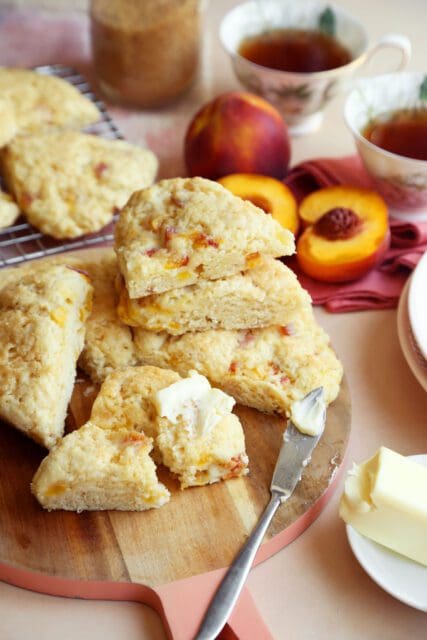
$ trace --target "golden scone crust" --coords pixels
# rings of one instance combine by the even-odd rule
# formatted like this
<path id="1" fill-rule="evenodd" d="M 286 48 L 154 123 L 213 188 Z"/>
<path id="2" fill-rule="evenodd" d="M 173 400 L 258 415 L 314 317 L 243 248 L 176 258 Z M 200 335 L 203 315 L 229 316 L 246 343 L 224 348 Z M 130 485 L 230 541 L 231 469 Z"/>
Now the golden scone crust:
<path id="1" fill-rule="evenodd" d="M 12 225 L 20 215 L 20 212 L 19 208 L 10 195 L 0 190 L 0 229 L 2 229 Z"/>
<path id="2" fill-rule="evenodd" d="M 61 509 L 74 511 L 115 509 L 119 510 L 140 511 L 161 506 L 169 500 L 169 493 L 165 486 L 157 481 L 155 466 L 149 455 L 153 442 L 143 434 L 125 429 L 108 431 L 89 423 L 64 437 L 50 452 L 42 462 L 33 479 L 31 490 L 42 506 L 48 510 Z"/>
<path id="3" fill-rule="evenodd" d="M 156 460 L 161 462 L 177 476 L 183 489 L 189 486 L 203 485 L 247 474 L 248 459 L 245 450 L 244 434 L 239 419 L 233 414 L 226 415 L 210 430 L 205 433 L 195 432 L 191 418 L 180 416 L 176 423 L 164 417 L 159 417 L 154 400 L 157 393 L 182 379 L 175 371 L 149 366 L 136 366 L 115 371 L 106 378 L 93 405 L 90 421 L 104 429 L 121 429 L 125 428 L 138 432 L 142 432 L 154 439 L 154 453 Z"/>
<path id="4" fill-rule="evenodd" d="M 136 298 L 193 284 L 201 278 L 211 280 L 238 273 L 255 266 L 263 254 L 275 257 L 292 254 L 294 250 L 294 239 L 292 233 L 286 230 L 275 220 L 250 202 L 236 197 L 218 183 L 201 178 L 175 178 L 161 181 L 151 187 L 134 193 L 120 215 L 115 232 L 115 247 L 121 272 L 124 277 L 130 298 Z"/>
<path id="5" fill-rule="evenodd" d="M 62 436 L 68 403 L 73 389 L 77 359 L 83 347 L 84 339 L 84 323 L 90 311 L 92 288 L 87 277 L 66 266 L 50 266 L 32 271 L 27 270 L 21 275 L 18 268 L 0 291 L 0 416 L 39 443 L 49 448 Z"/>
<path id="6" fill-rule="evenodd" d="M 137 328 L 134 334 L 138 362 L 172 369 L 184 376 L 193 368 L 209 379 L 213 385 L 232 395 L 239 403 L 256 408 L 262 412 L 288 414 L 292 404 L 314 388 L 324 386 L 327 404 L 332 402 L 338 394 L 342 375 L 342 367 L 330 346 L 326 333 L 317 325 L 310 308 L 305 308 L 291 324 L 275 326 L 260 329 L 235 331 L 217 330 L 173 336 L 163 333 L 158 334 Z"/>
<path id="7" fill-rule="evenodd" d="M 6 99 L 2 96 L 0 99 L 0 147 L 2 147 L 10 141 L 17 134 L 18 128 L 15 116 L 15 112 L 13 104 L 10 100 Z"/>
<path id="8" fill-rule="evenodd" d="M 74 86 L 62 79 L 46 75 L 27 69 L 0 67 L 0 96 L 10 103 L 13 113 L 12 117 L 14 122 L 13 128 L 9 128 L 9 136 L 5 135 L 7 130 L 4 124 L 0 123 L 0 145 L 7 143 L 18 133 L 22 134 L 37 133 L 47 129 L 79 129 L 97 121 L 101 117 L 98 108 L 87 98 L 80 93 Z"/>
<path id="9" fill-rule="evenodd" d="M 73 131 L 48 133 L 17 137 L 3 150 L 2 161 L 5 179 L 9 188 L 29 222 L 44 233 L 59 239 L 76 237 L 98 231 L 112 220 L 113 214 L 125 204 L 133 191 L 151 184 L 156 174 L 158 164 L 155 155 L 150 151 L 120 140 L 109 140 L 96 136 Z"/>
<path id="10" fill-rule="evenodd" d="M 134 299 L 130 299 L 122 279 L 119 281 L 120 299 L 118 307 L 118 315 L 125 324 L 157 332 L 165 331 L 173 336 L 193 331 L 203 331 L 219 328 L 226 330 L 263 327 L 291 321 L 300 308 L 311 304 L 310 296 L 301 288 L 294 273 L 279 261 L 263 256 L 259 264 L 246 272 L 215 280 L 199 280 L 196 284 L 155 295 Z"/>

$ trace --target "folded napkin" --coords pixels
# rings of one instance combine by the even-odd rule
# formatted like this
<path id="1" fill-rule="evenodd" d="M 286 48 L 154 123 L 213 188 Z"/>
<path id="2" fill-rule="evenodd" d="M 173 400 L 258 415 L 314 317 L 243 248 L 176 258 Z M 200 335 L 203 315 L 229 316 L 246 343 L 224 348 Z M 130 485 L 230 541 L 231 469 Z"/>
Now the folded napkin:
<path id="1" fill-rule="evenodd" d="M 303 287 L 309 291 L 315 305 L 324 305 L 329 312 L 343 312 L 360 310 L 393 308 L 397 306 L 400 294 L 409 275 L 427 248 L 427 222 L 411 223 L 390 219 L 391 246 L 381 263 L 365 276 L 355 282 L 334 284 L 318 282 L 300 272 L 295 259 L 289 261 L 290 266 L 295 270 Z M 370 178 L 358 156 L 348 156 L 339 158 L 320 158 L 306 161 L 292 168 L 285 181 L 299 201 L 310 192 L 322 187 L 338 184 L 345 184 L 368 188 L 374 188 Z"/>

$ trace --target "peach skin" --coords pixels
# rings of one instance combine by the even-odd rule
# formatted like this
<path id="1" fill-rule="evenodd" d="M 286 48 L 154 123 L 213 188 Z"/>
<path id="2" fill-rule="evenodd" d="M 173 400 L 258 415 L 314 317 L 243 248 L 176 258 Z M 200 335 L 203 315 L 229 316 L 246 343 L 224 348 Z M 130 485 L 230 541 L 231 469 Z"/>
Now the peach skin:
<path id="1" fill-rule="evenodd" d="M 271 214 L 283 227 L 290 230 L 296 236 L 299 226 L 299 221 L 296 201 L 290 189 L 280 181 L 274 178 L 264 175 L 244 173 L 237 173 L 222 177 L 217 181 L 221 184 L 235 195 L 250 201 L 257 206 L 263 209 L 267 214 Z"/>
<path id="2" fill-rule="evenodd" d="M 290 144 L 287 128 L 279 112 L 268 102 L 256 95 L 248 92 L 229 92 L 219 96 L 202 107 L 193 118 L 187 130 L 184 143 L 184 156 L 189 176 L 199 176 L 215 180 L 225 175 L 243 172 L 268 175 L 281 179 L 285 174 L 290 160 Z"/>
<path id="3" fill-rule="evenodd" d="M 316 280 L 328 282 L 344 282 L 357 279 L 369 271 L 382 259 L 390 244 L 387 207 L 383 199 L 374 191 L 349 186 L 339 185 L 321 189 L 312 193 L 301 202 L 299 213 L 302 223 L 305 228 L 297 243 L 297 261 L 302 271 Z"/>

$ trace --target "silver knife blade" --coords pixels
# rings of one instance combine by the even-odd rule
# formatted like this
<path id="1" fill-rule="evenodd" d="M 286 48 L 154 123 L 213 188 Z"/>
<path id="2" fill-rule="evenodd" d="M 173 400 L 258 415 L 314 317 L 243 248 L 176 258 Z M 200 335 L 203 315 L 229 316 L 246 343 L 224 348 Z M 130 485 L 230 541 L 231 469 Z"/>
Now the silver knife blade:
<path id="1" fill-rule="evenodd" d="M 326 407 L 322 415 L 323 424 L 322 428 L 319 434 L 313 436 L 302 433 L 295 425 L 292 420 L 288 420 L 287 427 L 283 437 L 283 443 L 281 447 L 274 471 L 270 488 L 271 492 L 279 495 L 282 502 L 288 499 L 292 494 L 296 486 L 300 480 L 305 467 L 311 459 L 311 455 L 323 432 L 326 420 Z M 308 414 L 313 408 L 315 404 L 323 399 L 323 387 L 319 387 L 306 395 L 300 403 L 300 408 Z"/>

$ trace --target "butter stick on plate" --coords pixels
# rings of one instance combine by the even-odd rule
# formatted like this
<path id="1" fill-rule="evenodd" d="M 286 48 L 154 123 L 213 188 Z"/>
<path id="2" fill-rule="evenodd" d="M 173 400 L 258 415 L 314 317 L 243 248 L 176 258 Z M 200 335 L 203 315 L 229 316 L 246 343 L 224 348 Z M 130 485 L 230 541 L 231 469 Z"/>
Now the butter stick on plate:
<path id="1" fill-rule="evenodd" d="M 348 474 L 340 504 L 339 512 L 342 519 L 363 535 L 427 567 L 427 468 L 385 447 L 381 447 L 375 455 L 365 462 L 354 466 Z"/>

